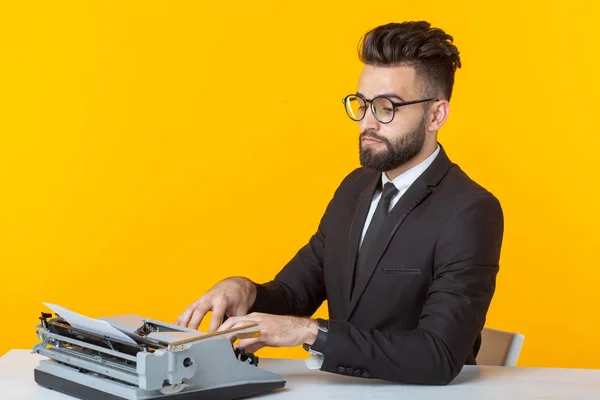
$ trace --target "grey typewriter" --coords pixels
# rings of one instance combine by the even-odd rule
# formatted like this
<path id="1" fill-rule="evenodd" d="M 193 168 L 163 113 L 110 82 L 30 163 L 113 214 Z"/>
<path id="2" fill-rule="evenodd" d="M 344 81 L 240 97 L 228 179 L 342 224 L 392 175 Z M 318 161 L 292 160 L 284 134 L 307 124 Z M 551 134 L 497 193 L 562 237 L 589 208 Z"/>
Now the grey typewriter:
<path id="1" fill-rule="evenodd" d="M 42 313 L 37 331 L 40 342 L 34 346 L 32 351 L 46 357 L 34 370 L 34 379 L 39 385 L 85 400 L 159 399 L 172 400 L 193 400 L 208 399 L 225 400 L 242 398 L 268 392 L 286 386 L 282 377 L 258 366 L 258 357 L 239 349 L 234 349 L 227 334 L 234 334 L 239 338 L 259 335 L 257 326 L 251 325 L 226 332 L 206 333 L 134 315 L 124 315 L 95 319 L 86 318 L 94 324 L 68 322 L 57 313 L 54 319 L 51 314 Z"/>

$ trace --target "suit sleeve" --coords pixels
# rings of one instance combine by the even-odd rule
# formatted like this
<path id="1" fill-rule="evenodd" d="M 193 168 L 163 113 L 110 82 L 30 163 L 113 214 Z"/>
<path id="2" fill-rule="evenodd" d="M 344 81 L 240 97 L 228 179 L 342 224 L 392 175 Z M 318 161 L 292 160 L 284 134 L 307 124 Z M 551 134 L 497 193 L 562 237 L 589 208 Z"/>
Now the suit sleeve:
<path id="1" fill-rule="evenodd" d="M 326 298 L 323 270 L 323 257 L 325 238 L 323 226 L 328 216 L 326 211 L 320 222 L 318 229 L 305 246 L 301 248 L 288 264 L 278 273 L 272 281 L 261 284 L 256 284 L 257 295 L 254 303 L 249 312 L 258 312 L 281 315 L 311 316 L 318 308 Z"/>
<path id="2" fill-rule="evenodd" d="M 422 310 L 417 328 L 411 331 L 382 332 L 375 329 L 361 330 L 346 321 L 330 321 L 328 339 L 323 351 L 324 358 L 321 369 L 329 372 L 358 371 L 358 375 L 398 382 L 418 384 L 448 384 L 456 377 L 464 365 L 478 335 L 484 326 L 486 314 L 494 292 L 504 227 L 502 210 L 496 198 L 488 192 L 477 195 L 461 206 L 447 222 L 438 239 L 435 249 L 433 282 L 428 293 L 428 298 Z"/>
<path id="3" fill-rule="evenodd" d="M 360 170 L 356 169 L 345 178 L 336 191 L 319 223 L 317 231 L 313 234 L 308 243 L 299 250 L 296 254 L 275 277 L 272 281 L 261 284 L 256 284 L 257 296 L 255 302 L 248 312 L 261 312 L 270 314 L 303 316 L 310 317 L 326 299 L 326 293 L 323 268 L 323 258 L 326 239 L 326 233 L 330 224 L 331 210 L 337 196 L 344 184 Z"/>

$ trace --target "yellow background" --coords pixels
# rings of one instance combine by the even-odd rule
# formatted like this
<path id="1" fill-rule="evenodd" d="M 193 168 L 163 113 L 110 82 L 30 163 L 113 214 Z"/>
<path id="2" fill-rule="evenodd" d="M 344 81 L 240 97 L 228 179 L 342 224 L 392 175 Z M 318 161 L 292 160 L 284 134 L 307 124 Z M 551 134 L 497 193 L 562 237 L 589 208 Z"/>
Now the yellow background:
<path id="1" fill-rule="evenodd" d="M 598 2 L 530 1 L 320 2 L 316 1 L 62 2 L 0 2 L 0 291 L 2 310 L 0 355 L 12 348 L 31 348 L 37 339 L 34 333 L 43 301 L 53 302 L 94 317 L 118 313 L 136 313 L 169 322 L 220 278 L 242 274 L 260 282 L 270 279 L 309 238 L 340 180 L 357 165 L 358 129 L 344 114 L 340 98 L 355 90 L 361 67 L 355 51 L 359 38 L 369 28 L 391 21 L 425 19 L 453 34 L 465 66 L 458 71 L 450 118 L 438 136 L 452 159 L 501 200 L 506 218 L 506 231 L 496 295 L 488 315 L 488 326 L 520 332 L 527 336 L 519 364 L 525 366 L 600 368 L 598 287 L 600 283 L 598 183 L 598 51 L 600 15 Z M 261 356 L 306 357 L 298 348 L 261 350 Z"/>

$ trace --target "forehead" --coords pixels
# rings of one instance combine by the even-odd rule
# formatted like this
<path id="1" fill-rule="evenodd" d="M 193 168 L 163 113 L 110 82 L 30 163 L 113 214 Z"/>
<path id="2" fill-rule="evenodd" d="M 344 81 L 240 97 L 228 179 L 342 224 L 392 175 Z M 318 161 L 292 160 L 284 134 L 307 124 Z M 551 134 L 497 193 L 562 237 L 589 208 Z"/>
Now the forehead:
<path id="1" fill-rule="evenodd" d="M 402 66 L 384 67 L 369 65 L 365 65 L 360 76 L 358 87 L 358 92 L 370 98 L 383 93 L 395 93 L 401 96 L 405 99 L 418 93 L 415 83 L 415 69 L 411 66 Z"/>

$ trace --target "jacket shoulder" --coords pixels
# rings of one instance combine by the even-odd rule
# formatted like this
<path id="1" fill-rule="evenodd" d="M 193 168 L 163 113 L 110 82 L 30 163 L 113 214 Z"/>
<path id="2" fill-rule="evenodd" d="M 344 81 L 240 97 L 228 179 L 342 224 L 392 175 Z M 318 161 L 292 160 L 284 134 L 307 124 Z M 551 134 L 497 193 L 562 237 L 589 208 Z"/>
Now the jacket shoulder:
<path id="1" fill-rule="evenodd" d="M 454 203 L 457 207 L 476 198 L 487 198 L 500 204 L 499 200 L 493 193 L 469 176 L 465 171 L 461 169 L 459 165 L 454 164 L 450 169 L 440 184 L 437 190 L 452 195 L 447 198 L 452 198 Z"/>

